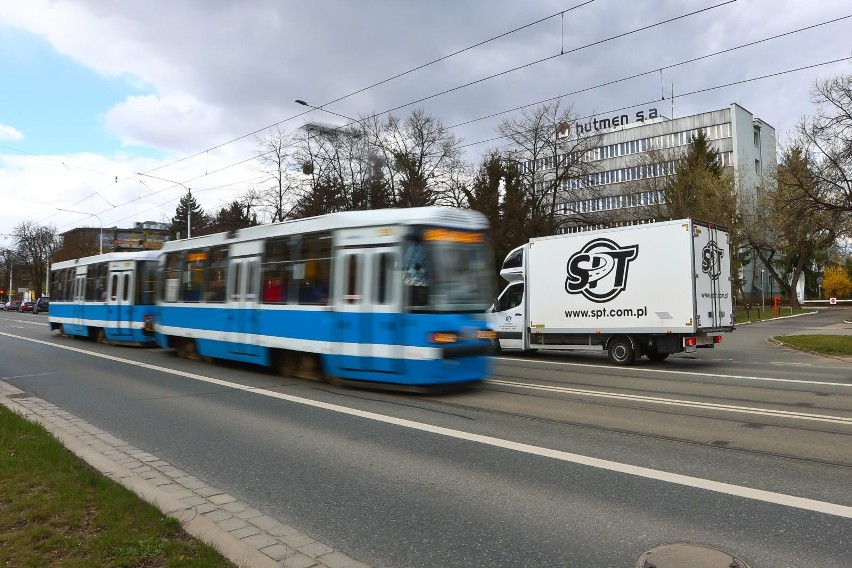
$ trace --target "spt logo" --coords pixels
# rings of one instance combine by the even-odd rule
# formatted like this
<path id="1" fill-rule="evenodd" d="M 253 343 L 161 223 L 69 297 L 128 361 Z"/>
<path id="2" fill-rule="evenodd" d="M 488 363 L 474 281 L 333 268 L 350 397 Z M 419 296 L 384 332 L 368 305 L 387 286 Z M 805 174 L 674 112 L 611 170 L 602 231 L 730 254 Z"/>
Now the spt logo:
<path id="1" fill-rule="evenodd" d="M 724 254 L 724 250 L 719 247 L 712 239 L 702 250 L 702 271 L 710 276 L 711 279 L 716 280 L 720 276 L 722 263 L 721 260 Z"/>
<path id="2" fill-rule="evenodd" d="M 579 251 L 570 257 L 567 264 L 567 277 L 564 289 L 570 294 L 581 294 L 589 300 L 599 303 L 607 302 L 618 296 L 626 287 L 629 263 L 638 257 L 638 244 L 622 247 L 610 239 L 600 238 L 589 242 Z"/>

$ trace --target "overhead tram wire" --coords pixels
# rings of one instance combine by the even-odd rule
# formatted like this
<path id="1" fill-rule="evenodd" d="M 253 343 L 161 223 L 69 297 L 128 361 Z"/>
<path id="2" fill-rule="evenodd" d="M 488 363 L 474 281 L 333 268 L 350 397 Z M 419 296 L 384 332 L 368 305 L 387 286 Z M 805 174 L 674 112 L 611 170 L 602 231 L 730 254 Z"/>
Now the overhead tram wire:
<path id="1" fill-rule="evenodd" d="M 852 15 L 848 15 L 808 26 L 780 34 L 775 35 L 752 42 L 731 48 L 708 54 L 695 58 L 669 65 L 646 72 L 613 81 L 578 91 L 572 94 L 610 85 L 619 82 L 644 75 L 658 72 L 662 69 L 669 69 L 678 66 L 680 66 L 717 55 L 733 51 L 765 42 L 794 34 L 799 32 L 808 30 L 840 21 L 850 18 Z M 450 126 L 449 128 L 452 128 L 493 117 L 502 114 L 504 114 L 530 106 L 551 100 L 568 95 L 559 95 L 559 97 L 553 97 L 537 103 L 532 103 L 497 113 Z M 211 175 L 253 160 L 257 157 L 253 156 L 244 160 L 228 165 L 203 175 L 185 181 L 184 183 L 190 183 L 207 175 Z M 781 72 L 775 75 L 779 75 L 793 72 L 818 66 L 830 64 L 838 61 L 842 61 L 843 59 L 831 61 L 791 70 Z M 460 146 L 463 148 L 503 139 L 502 135 L 497 137 L 470 143 Z M 656 102 L 656 100 L 648 103 L 638 103 L 634 105 L 623 107 L 624 109 L 631 108 L 652 102 Z M 311 105 L 311 110 L 319 109 L 328 112 L 332 112 L 327 109 Z M 769 77 L 773 75 L 749 79 L 743 82 L 753 81 Z M 620 37 L 630 33 L 634 33 L 639 30 L 635 30 L 632 32 L 628 32 L 613 37 Z M 118 205 L 117 207 L 128 204 L 134 201 L 138 201 L 141 197 L 123 204 Z M 704 90 L 710 90 L 724 87 L 725 85 L 713 87 Z M 695 93 L 695 92 L 678 95 L 680 97 L 688 96 Z M 716 6 L 706 8 L 702 10 L 708 10 L 722 5 L 721 4 Z M 358 122 L 350 118 L 346 118 L 353 123 Z M 582 46 L 573 50 L 574 51 L 581 49 L 586 46 Z M 601 40 L 595 43 L 600 43 L 607 40 Z M 666 22 L 662 22 L 653 25 L 659 25 Z M 377 116 L 384 113 L 378 113 L 373 116 Z M 681 18 L 686 16 L 686 15 L 678 17 Z M 387 113 L 392 111 L 383 111 Z M 149 194 L 148 197 L 155 194 Z M 737 84 L 735 83 L 731 83 L 730 85 Z M 616 112 L 614 111 L 605 111 L 608 112 Z M 306 113 L 301 113 L 299 116 Z"/>
<path id="2" fill-rule="evenodd" d="M 756 77 L 741 80 L 700 89 L 680 94 L 674 95 L 675 99 L 694 95 L 733 86 L 775 77 L 845 61 L 852 61 L 852 56 L 849 56 L 819 63 L 790 69 Z M 597 114 L 605 114 L 618 112 L 638 107 L 656 103 L 659 99 L 652 100 L 633 104 L 615 109 L 602 111 Z M 489 142 L 505 139 L 505 136 L 498 136 L 458 146 L 461 148 L 465 148 Z M 597 115 L 587 115 L 589 116 L 579 117 L 578 120 L 582 120 Z"/>
<path id="3" fill-rule="evenodd" d="M 366 117 L 361 120 L 366 120 L 386 114 L 428 100 L 501 76 L 565 55 L 614 40 L 711 10 L 736 2 L 736 0 L 727 0 L 720 3 L 622 33 L 568 50 L 533 62 L 479 79 L 475 81 L 452 88 Z M 255 134 L 272 127 L 312 112 L 314 108 L 310 109 L 278 122 L 210 148 L 143 172 L 150 173 L 200 155 Z M 186 180 L 181 183 L 190 183 L 205 176 L 214 174 L 257 158 L 257 155 L 221 168 L 212 172 L 208 172 L 191 180 Z M 498 38 L 548 19 L 544 18 L 491 39 Z M 563 14 L 563 10 L 549 17 L 550 18 Z M 573 9 L 586 5 L 587 2 L 574 7 Z M 338 128 L 346 128 L 350 123 Z M 492 40 L 486 40 L 477 46 Z M 125 179 L 134 179 L 132 176 Z"/>
<path id="4" fill-rule="evenodd" d="M 626 32 L 587 44 L 531 62 L 454 87 L 433 94 L 368 116 L 361 120 L 367 120 L 438 97 L 517 71 L 560 57 L 637 33 L 659 26 L 689 17 L 733 3 L 738 0 L 727 0 L 718 4 L 700 9 Z M 339 128 L 345 128 L 348 124 Z"/>
<path id="5" fill-rule="evenodd" d="M 692 63 L 708 58 L 742 49 L 791 35 L 823 26 L 835 23 L 847 19 L 852 18 L 852 14 L 843 16 L 830 20 L 807 26 L 765 38 L 730 48 L 686 60 L 676 63 L 668 65 L 641 73 L 593 86 L 573 92 L 560 95 L 546 99 L 533 103 L 531 103 L 482 117 L 449 126 L 448 128 L 453 128 L 504 114 L 547 102 L 563 97 L 577 94 L 598 88 L 607 86 L 628 80 L 659 72 L 661 70 L 666 70 Z M 319 110 L 335 114 L 351 122 L 350 123 L 338 128 L 343 128 L 352 124 L 358 123 L 362 121 L 401 108 L 421 101 L 415 101 L 415 103 L 411 103 L 389 110 L 381 112 L 361 120 L 356 120 L 324 108 L 323 105 L 305 105 L 309 106 L 310 110 Z M 590 44 L 573 49 L 566 53 L 579 50 L 589 46 L 604 42 L 609 40 L 640 31 L 649 27 L 663 24 L 673 20 L 685 17 L 692 14 L 689 14 L 668 20 L 629 32 L 615 36 L 604 40 L 600 40 L 594 44 Z M 185 183 L 189 183 L 203 177 L 217 173 L 255 159 L 256 156 L 240 161 L 210 172 L 206 174 L 185 181 Z M 463 147 L 467 147 L 473 145 L 477 145 L 489 141 L 498 140 L 503 137 L 497 137 L 490 139 L 460 146 Z M 718 4 L 720 5 L 712 6 L 699 11 L 706 11 L 725 4 Z M 342 97 L 340 98 L 325 104 L 330 104 L 347 97 Z M 639 105 L 638 104 L 623 108 L 631 108 Z M 543 21 L 547 18 L 533 22 L 536 23 Z M 421 68 L 429 64 L 425 64 L 415 69 Z M 500 73 L 503 74 L 513 71 L 511 70 Z M 512 31 L 516 31 L 524 28 L 522 27 Z M 490 76 L 492 77 L 500 76 L 500 74 Z M 535 64 L 537 62 L 533 62 L 527 65 Z M 300 116 L 306 113 L 302 113 L 296 116 Z M 687 95 L 677 95 L 682 97 Z M 439 95 L 433 95 L 431 98 Z M 502 37 L 503 33 L 501 36 L 494 36 L 497 37 Z M 482 80 L 489 79 L 487 77 Z M 526 27 L 533 24 L 528 24 Z M 460 50 L 458 53 L 465 50 Z M 460 86 L 455 89 L 461 88 Z M 829 64 L 830 62 L 823 64 Z"/>
<path id="6" fill-rule="evenodd" d="M 736 2 L 736 0 L 727 0 L 720 3 L 651 24 L 568 50 L 552 56 L 535 61 L 461 85 L 431 95 L 369 116 L 362 120 L 376 117 L 428 100 L 501 76 L 565 55 L 569 54 L 643 31 L 705 12 Z M 234 139 L 189 156 L 161 165 L 146 172 L 152 172 L 221 147 L 235 141 L 240 140 L 274 126 L 304 115 L 315 109 L 311 109 Z M 253 160 L 258 156 L 251 157 L 185 181 L 181 183 L 190 183 L 205 176 L 214 174 Z M 544 18 L 513 31 L 519 30 L 548 19 Z M 137 200 L 138 199 L 116 206 L 118 207 Z M 572 9 L 588 4 L 588 2 L 577 6 Z M 552 16 L 558 15 L 564 12 L 560 11 Z M 337 128 L 344 128 L 349 124 Z"/>
<path id="7" fill-rule="evenodd" d="M 513 29 L 454 52 L 392 76 L 327 102 L 319 106 L 326 106 L 343 100 L 427 67 L 488 43 L 541 23 L 594 2 L 596 0 L 588 0 L 582 3 Z M 309 113 L 309 110 L 271 124 L 201 151 L 162 165 L 145 172 L 149 173 L 190 159 L 269 129 Z"/>
<path id="8" fill-rule="evenodd" d="M 533 26 L 558 16 L 563 17 L 565 13 L 569 12 L 594 2 L 594 0 L 589 0 L 580 4 L 534 21 L 509 31 L 472 45 L 436 59 L 368 86 L 318 106 L 320 108 L 340 101 L 409 74 L 473 49 L 514 33 Z"/>
<path id="9" fill-rule="evenodd" d="M 845 61 L 852 60 L 852 57 L 846 57 L 795 68 L 760 76 L 704 88 L 676 95 L 675 98 L 682 98 L 723 88 L 779 76 Z M 650 101 L 641 102 L 622 107 L 600 112 L 605 113 L 616 112 L 659 102 L 655 99 Z M 190 183 L 207 175 L 211 175 L 254 159 L 250 158 L 240 162 L 229 165 L 209 173 L 185 181 L 184 183 Z M 506 139 L 504 135 L 461 145 L 460 148 L 465 148 L 481 144 Z M 176 184 L 150 194 L 143 197 L 150 197 L 177 186 Z M 115 206 L 122 207 L 142 198 L 138 198 Z M 162 206 L 161 204 L 152 207 L 152 209 Z M 106 210 L 100 213 L 110 211 Z"/>
<path id="10" fill-rule="evenodd" d="M 565 55 L 643 31 L 733 3 L 738 0 L 727 0 L 718 4 L 700 9 L 665 20 L 587 44 L 511 69 L 500 72 L 417 100 L 370 115 L 365 120 L 383 115 L 428 100 L 510 73 Z M 312 108 L 308 110 L 218 145 L 147 171 L 147 173 L 169 166 L 200 155 L 211 150 L 216 149 L 304 115 L 315 110 Z M 553 15 L 494 38 L 495 39 L 563 13 L 561 11 Z M 348 95 L 322 105 L 315 105 L 319 108 L 346 98 Z M 468 49 L 486 43 L 492 40 L 487 40 Z M 427 66 L 429 64 L 420 65 L 417 69 Z M 351 94 L 363 92 L 364 88 Z M 577 6 L 572 9 L 588 4 L 588 2 Z"/>
<path id="11" fill-rule="evenodd" d="M 834 23 L 851 18 L 852 14 L 811 25 L 740 45 L 661 67 L 596 85 L 519 106 L 455 124 L 446 128 L 450 129 L 470 124 L 498 116 L 560 99 L 637 78 L 699 61 L 705 59 L 753 46 L 762 43 Z"/>

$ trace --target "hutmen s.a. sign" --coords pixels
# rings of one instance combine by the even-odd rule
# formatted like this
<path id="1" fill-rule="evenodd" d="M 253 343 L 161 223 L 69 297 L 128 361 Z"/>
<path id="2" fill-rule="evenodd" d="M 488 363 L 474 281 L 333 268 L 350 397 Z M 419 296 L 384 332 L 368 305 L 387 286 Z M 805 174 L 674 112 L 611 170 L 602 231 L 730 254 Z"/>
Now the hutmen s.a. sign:
<path id="1" fill-rule="evenodd" d="M 575 134 L 577 136 L 592 134 L 599 131 L 626 125 L 630 123 L 630 116 L 627 114 L 615 115 L 608 118 L 602 118 L 594 117 L 586 123 L 575 123 L 572 131 L 572 127 L 571 123 L 564 122 L 560 124 L 557 129 L 557 139 Z M 643 123 L 647 120 L 651 120 L 660 117 L 656 108 L 651 108 L 646 111 L 641 109 L 635 113 L 633 122 Z"/>

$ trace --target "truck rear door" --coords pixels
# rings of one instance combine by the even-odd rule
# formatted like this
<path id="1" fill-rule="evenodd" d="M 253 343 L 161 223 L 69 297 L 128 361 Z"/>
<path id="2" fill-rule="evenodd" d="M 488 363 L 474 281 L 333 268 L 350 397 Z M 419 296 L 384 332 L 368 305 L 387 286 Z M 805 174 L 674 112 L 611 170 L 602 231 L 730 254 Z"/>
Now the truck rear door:
<path id="1" fill-rule="evenodd" d="M 693 251 L 694 256 L 696 313 L 698 320 L 695 324 L 699 330 L 717 330 L 733 328 L 733 294 L 731 276 L 731 250 L 728 231 L 713 224 L 695 222 L 693 229 L 694 244 Z"/>

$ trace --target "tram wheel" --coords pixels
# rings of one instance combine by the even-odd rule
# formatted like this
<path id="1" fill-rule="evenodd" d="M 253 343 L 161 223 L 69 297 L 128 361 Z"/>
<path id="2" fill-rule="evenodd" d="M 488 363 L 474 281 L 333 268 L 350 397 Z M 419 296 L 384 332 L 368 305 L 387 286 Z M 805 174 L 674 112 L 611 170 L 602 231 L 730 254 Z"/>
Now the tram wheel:
<path id="1" fill-rule="evenodd" d="M 196 358 L 196 348 L 194 340 L 190 339 L 182 339 L 178 344 L 177 349 L 177 353 L 180 358 L 187 359 Z"/>
<path id="2" fill-rule="evenodd" d="M 295 354 L 289 351 L 280 351 L 277 355 L 277 371 L 280 376 L 291 378 L 294 376 L 296 369 L 296 359 Z"/>

